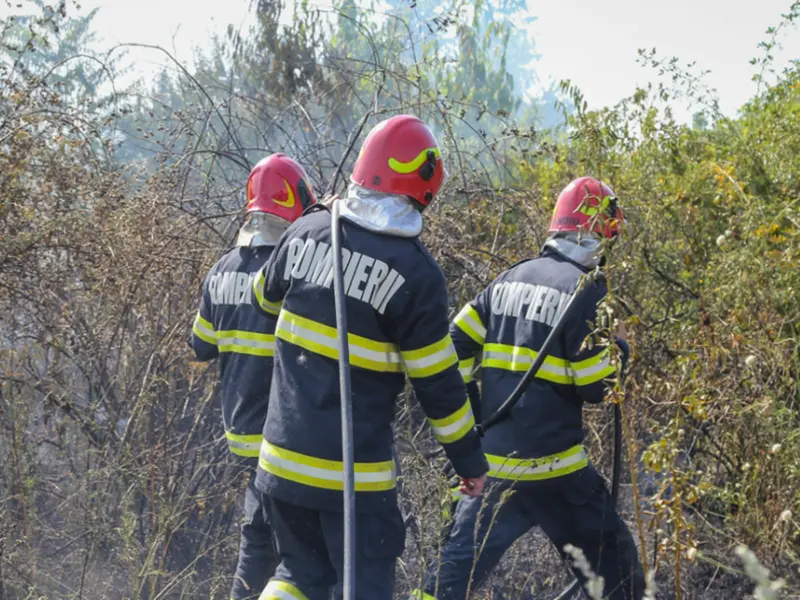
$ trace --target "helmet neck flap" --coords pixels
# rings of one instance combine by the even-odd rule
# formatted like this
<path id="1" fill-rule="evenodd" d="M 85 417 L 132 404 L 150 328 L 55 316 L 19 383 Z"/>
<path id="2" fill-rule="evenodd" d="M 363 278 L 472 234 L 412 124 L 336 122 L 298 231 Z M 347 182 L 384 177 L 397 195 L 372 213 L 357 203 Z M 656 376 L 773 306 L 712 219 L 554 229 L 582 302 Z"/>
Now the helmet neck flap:
<path id="1" fill-rule="evenodd" d="M 286 220 L 269 213 L 254 211 L 246 215 L 244 224 L 241 228 L 238 235 L 236 245 L 239 247 L 249 247 L 272 246 L 276 245 L 280 237 L 288 227 L 290 223 Z"/>

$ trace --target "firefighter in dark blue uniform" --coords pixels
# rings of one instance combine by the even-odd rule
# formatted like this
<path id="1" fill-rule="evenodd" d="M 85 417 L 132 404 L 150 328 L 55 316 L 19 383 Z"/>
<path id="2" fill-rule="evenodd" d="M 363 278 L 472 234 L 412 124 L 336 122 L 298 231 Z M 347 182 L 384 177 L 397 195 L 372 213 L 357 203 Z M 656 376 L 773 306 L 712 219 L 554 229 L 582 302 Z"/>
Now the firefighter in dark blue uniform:
<path id="1" fill-rule="evenodd" d="M 449 333 L 447 292 L 443 273 L 418 238 L 422 228 L 422 209 L 430 203 L 446 175 L 435 137 L 419 119 L 402 114 L 379 123 L 365 139 L 345 198 L 341 200 L 342 250 L 352 384 L 356 506 L 356 599 L 361 600 L 392 600 L 395 562 L 404 549 L 405 529 L 398 509 L 392 431 L 396 400 L 408 375 L 435 434 L 461 478 L 461 491 L 470 497 L 480 495 L 488 466 L 474 428 L 474 419 Z M 256 484 L 269 508 L 281 561 L 261 600 L 327 600 L 332 592 L 341 599 L 343 575 L 343 473 L 331 238 L 331 214 L 322 206 L 309 211 L 286 231 L 253 291 L 266 312 L 277 316 L 275 369 Z"/>
<path id="2" fill-rule="evenodd" d="M 239 559 L 231 593 L 232 600 L 258 597 L 278 563 L 270 528 L 254 487 L 255 471 L 267 412 L 275 342 L 274 337 L 275 319 L 263 313 L 251 300 L 253 280 L 267 261 L 280 236 L 315 200 L 303 168 L 285 154 L 274 154 L 259 162 L 250 173 L 246 186 L 247 204 L 245 222 L 239 233 L 236 247 L 225 255 L 214 265 L 205 278 L 202 298 L 190 341 L 198 359 L 204 361 L 218 358 L 221 378 L 223 422 L 229 449 L 249 477 L 244 504 L 245 519 L 241 529 Z"/>
<path id="3" fill-rule="evenodd" d="M 507 419 L 487 430 L 482 443 L 490 466 L 486 499 L 461 498 L 457 503 L 454 524 L 437 564 L 430 569 L 422 590 L 414 591 L 413 598 L 424 600 L 464 600 L 468 590 L 479 587 L 515 540 L 538 524 L 562 554 L 567 543 L 582 550 L 596 573 L 604 578 L 604 598 L 615 600 L 640 600 L 644 592 L 644 577 L 632 535 L 617 513 L 601 476 L 592 467 L 583 446 L 582 403 L 602 403 L 610 379 L 623 369 L 628 355 L 628 344 L 617 338 L 618 352 L 611 352 L 607 344 L 584 345 L 584 340 L 594 332 L 598 304 L 607 292 L 602 278 L 590 286 L 536 376 Z M 550 229 L 550 235 L 539 258 L 522 261 L 500 275 L 456 316 L 451 331 L 463 375 L 468 382 L 472 376 L 476 355 L 481 352 L 481 413 L 484 418 L 495 412 L 519 383 L 585 274 L 602 264 L 602 238 L 616 237 L 622 216 L 611 188 L 596 179 L 585 177 L 571 182 L 558 197 Z"/>

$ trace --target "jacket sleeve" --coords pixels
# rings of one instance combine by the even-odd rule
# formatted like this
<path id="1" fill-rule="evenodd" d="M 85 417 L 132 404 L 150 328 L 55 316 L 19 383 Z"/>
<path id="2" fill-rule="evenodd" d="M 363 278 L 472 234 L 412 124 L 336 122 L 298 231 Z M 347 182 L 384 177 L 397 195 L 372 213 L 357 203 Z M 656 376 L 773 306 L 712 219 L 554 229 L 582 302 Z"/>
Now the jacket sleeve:
<path id="1" fill-rule="evenodd" d="M 613 384 L 613 377 L 617 372 L 616 366 L 611 361 L 611 354 L 608 345 L 584 344 L 585 339 L 594 331 L 597 315 L 597 305 L 604 298 L 606 291 L 604 284 L 595 283 L 590 290 L 578 293 L 583 294 L 580 305 L 576 307 L 575 312 L 564 330 L 567 359 L 570 364 L 575 389 L 584 402 L 595 404 L 603 401 L 608 385 Z M 621 340 L 617 340 L 624 368 L 627 357 L 627 344 Z"/>
<path id="2" fill-rule="evenodd" d="M 475 418 L 480 422 L 480 390 L 473 376 L 476 365 L 476 356 L 482 351 L 487 331 L 486 325 L 489 320 L 489 309 L 490 287 L 484 290 L 472 301 L 464 306 L 450 325 L 450 334 L 457 354 L 459 371 L 466 385 Z"/>
<path id="3" fill-rule="evenodd" d="M 284 241 L 286 236 L 282 236 L 277 246 L 270 256 L 263 268 L 259 270 L 253 281 L 253 292 L 251 296 L 253 304 L 267 315 L 273 318 L 278 316 L 288 287 L 288 281 L 283 281 L 282 276 L 287 254 L 287 247 Z"/>
<path id="4" fill-rule="evenodd" d="M 397 346 L 418 399 L 438 441 L 442 444 L 455 470 L 461 477 L 472 478 L 480 476 L 488 471 L 488 465 L 482 450 L 479 437 L 474 429 L 475 421 L 465 385 L 459 372 L 457 355 L 448 328 L 446 283 L 440 270 L 431 264 L 427 275 L 413 278 L 419 284 L 410 288 L 398 303 L 403 305 L 398 309 L 388 311 L 393 341 Z"/>
<path id="5" fill-rule="evenodd" d="M 199 308 L 193 324 L 191 336 L 189 342 L 195 353 L 196 357 L 199 361 L 206 361 L 214 359 L 218 356 L 218 352 L 215 328 L 213 322 L 213 316 L 211 310 L 212 306 L 209 288 L 210 277 L 214 271 L 212 270 L 206 277 L 203 286 L 203 290 Z"/>

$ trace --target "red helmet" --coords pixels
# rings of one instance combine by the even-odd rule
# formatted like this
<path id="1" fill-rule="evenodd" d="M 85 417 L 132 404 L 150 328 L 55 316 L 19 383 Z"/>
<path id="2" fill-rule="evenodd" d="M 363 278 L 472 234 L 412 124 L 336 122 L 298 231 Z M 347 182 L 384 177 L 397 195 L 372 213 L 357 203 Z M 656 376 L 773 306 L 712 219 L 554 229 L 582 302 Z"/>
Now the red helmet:
<path id="1" fill-rule="evenodd" d="M 427 126 L 418 118 L 407 115 L 398 115 L 378 123 L 369 133 L 362 146 L 350 180 L 357 185 L 380 192 L 410 197 L 423 207 L 428 206 L 446 178 L 446 173 L 436 138 Z"/>
<path id="2" fill-rule="evenodd" d="M 301 215 L 304 209 L 316 202 L 311 185 L 304 170 L 299 164 L 283 153 L 275 153 L 259 161 L 249 175 L 246 188 L 247 200 L 246 213 L 259 212 L 274 215 L 291 223 Z"/>
<path id="3" fill-rule="evenodd" d="M 562 190 L 557 199 L 549 229 L 551 233 L 564 232 L 591 231 L 607 238 L 613 238 L 617 236 L 624 219 L 621 209 L 617 206 L 617 199 L 613 190 L 606 184 L 592 177 L 582 177 L 572 181 Z"/>

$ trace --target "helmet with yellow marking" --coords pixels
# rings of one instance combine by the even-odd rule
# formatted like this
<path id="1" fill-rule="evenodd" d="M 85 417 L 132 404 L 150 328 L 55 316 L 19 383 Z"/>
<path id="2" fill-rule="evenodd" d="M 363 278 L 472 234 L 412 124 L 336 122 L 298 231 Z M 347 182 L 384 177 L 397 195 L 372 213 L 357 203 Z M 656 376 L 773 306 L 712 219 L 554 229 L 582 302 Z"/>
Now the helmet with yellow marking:
<path id="1" fill-rule="evenodd" d="M 624 221 L 624 217 L 618 205 L 615 193 L 608 185 L 593 177 L 582 177 L 572 181 L 562 190 L 557 199 L 549 229 L 550 233 L 576 232 L 581 231 L 585 233 L 591 232 L 607 238 L 613 238 L 617 236 Z"/>
<path id="2" fill-rule="evenodd" d="M 428 206 L 445 180 L 447 175 L 436 138 L 428 127 L 418 118 L 408 115 L 398 115 L 378 123 L 368 134 L 362 146 L 350 180 L 359 186 L 380 192 L 410 197 L 423 208 Z"/>
<path id="3" fill-rule="evenodd" d="M 304 170 L 298 163 L 283 153 L 275 153 L 259 161 L 252 170 L 247 180 L 246 191 L 247 204 L 245 222 L 239 234 L 237 246 L 249 246 L 273 245 L 286 227 L 297 219 L 307 207 L 316 202 L 312 187 Z"/>

